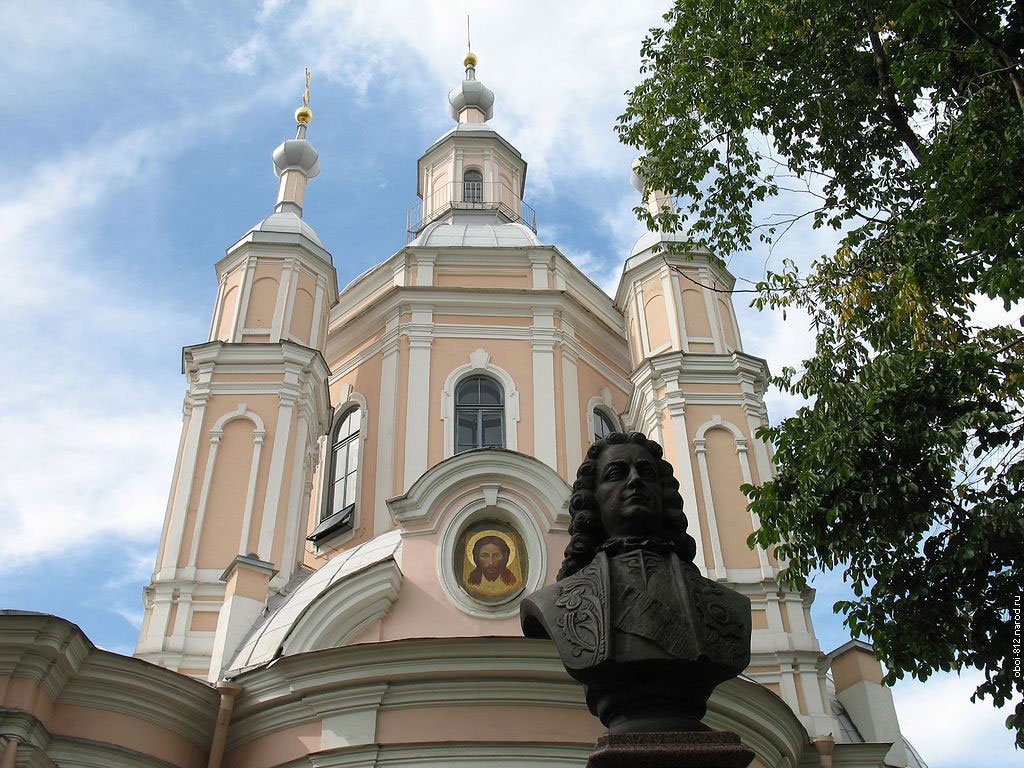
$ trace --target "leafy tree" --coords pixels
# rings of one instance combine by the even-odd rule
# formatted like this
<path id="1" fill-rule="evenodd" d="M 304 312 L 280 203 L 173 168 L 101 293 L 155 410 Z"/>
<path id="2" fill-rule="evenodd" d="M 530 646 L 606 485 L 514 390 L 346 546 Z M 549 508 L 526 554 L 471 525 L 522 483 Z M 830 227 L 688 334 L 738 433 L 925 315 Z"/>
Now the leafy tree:
<path id="1" fill-rule="evenodd" d="M 1013 614 L 1024 592 L 1024 341 L 1014 324 L 984 329 L 971 320 L 978 296 L 998 298 L 1008 310 L 1024 295 L 1024 64 L 1024 0 L 893 0 L 889 2 L 810 0 L 676 0 L 662 27 L 651 30 L 643 45 L 643 80 L 630 94 L 618 127 L 622 140 L 644 152 L 640 171 L 648 187 L 678 194 L 681 208 L 638 214 L 664 230 L 687 226 L 693 239 L 719 255 L 772 243 L 802 217 L 839 231 L 836 251 L 820 255 L 804 273 L 790 263 L 758 282 L 754 305 L 805 309 L 816 335 L 815 356 L 773 380 L 810 403 L 762 434 L 777 446 L 778 476 L 761 486 L 744 488 L 763 525 L 749 542 L 773 547 L 786 564 L 781 579 L 799 589 L 815 570 L 842 567 L 857 599 L 837 603 L 854 635 L 868 635 L 888 668 L 887 683 L 909 674 L 924 680 L 934 671 L 978 667 L 987 678 L 973 696 L 1017 704 L 1007 723 L 1024 747 L 1024 684 Z M 767 222 L 755 220 L 753 204 L 800 192 L 801 211 Z"/>

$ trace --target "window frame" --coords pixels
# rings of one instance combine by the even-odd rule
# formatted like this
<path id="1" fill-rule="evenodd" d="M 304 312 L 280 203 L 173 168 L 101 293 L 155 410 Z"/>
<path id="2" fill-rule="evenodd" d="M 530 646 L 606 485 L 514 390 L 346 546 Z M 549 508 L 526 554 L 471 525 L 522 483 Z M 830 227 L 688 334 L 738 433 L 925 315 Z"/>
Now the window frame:
<path id="1" fill-rule="evenodd" d="M 317 522 L 312 531 L 306 538 L 318 546 L 327 539 L 346 534 L 352 535 L 357 525 L 364 472 L 367 410 L 361 397 L 348 400 L 337 408 L 330 432 L 325 436 L 320 475 L 320 502 L 317 515 Z M 333 512 L 335 483 L 334 474 L 338 446 L 345 445 L 351 447 L 355 443 L 358 453 L 355 471 L 351 499 L 346 498 L 346 505 Z M 340 441 L 335 438 L 348 418 L 358 413 L 358 423 L 355 430 Z"/>
<path id="2" fill-rule="evenodd" d="M 482 204 L 484 201 L 484 186 L 483 174 L 481 169 L 470 167 L 463 170 L 462 185 L 463 185 L 462 194 L 462 198 L 463 202 L 474 204 Z M 471 196 L 469 193 L 470 189 L 474 190 L 475 194 Z M 478 186 L 470 188 L 471 183 Z M 477 178 L 468 178 L 471 174 Z"/>
<path id="3" fill-rule="evenodd" d="M 602 439 L 612 432 L 617 432 L 621 431 L 616 419 L 610 414 L 606 408 L 598 406 L 591 410 L 590 426 L 591 442 Z M 600 436 L 596 427 L 599 419 L 611 429 L 605 434 Z"/>
<path id="4" fill-rule="evenodd" d="M 502 382 L 492 376 L 477 372 L 464 377 L 457 382 L 453 396 L 454 400 L 453 441 L 453 455 L 480 448 L 489 447 L 507 448 L 506 407 L 507 396 Z M 497 403 L 460 403 L 460 395 L 464 394 L 465 388 L 472 383 L 477 383 L 484 381 L 492 383 L 497 389 L 499 396 Z M 475 445 L 461 448 L 458 435 L 460 416 L 471 413 L 475 414 L 474 441 Z M 486 415 L 497 415 L 500 420 L 501 439 L 499 444 L 484 444 L 485 427 L 483 420 Z"/>

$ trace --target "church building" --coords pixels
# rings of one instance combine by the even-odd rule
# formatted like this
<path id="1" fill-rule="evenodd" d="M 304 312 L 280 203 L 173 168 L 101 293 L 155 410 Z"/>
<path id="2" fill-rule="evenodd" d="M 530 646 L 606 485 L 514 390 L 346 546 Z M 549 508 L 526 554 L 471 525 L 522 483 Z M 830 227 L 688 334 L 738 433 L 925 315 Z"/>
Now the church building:
<path id="1" fill-rule="evenodd" d="M 826 655 L 817 640 L 809 611 L 813 594 L 782 590 L 774 580 L 781 566 L 770 551 L 748 548 L 746 538 L 758 525 L 739 486 L 772 477 L 772 449 L 755 434 L 765 423 L 766 362 L 743 351 L 727 270 L 677 233 L 647 232 L 628 252 L 615 296 L 610 298 L 553 245 L 541 242 L 527 196 L 527 160 L 489 124 L 496 97 L 476 76 L 477 58 L 465 56 L 465 78 L 447 96 L 454 125 L 417 160 L 418 209 L 407 224 L 408 244 L 340 289 L 330 250 L 302 214 L 308 184 L 320 173 L 308 105 L 296 111 L 297 131 L 272 153 L 279 186 L 273 211 L 230 246 L 216 265 L 217 289 L 208 338 L 182 350 L 186 391 L 180 440 L 152 579 L 144 592 L 145 616 L 134 658 L 98 649 L 76 626 L 56 617 L 20 612 L 0 613 L 0 766 L 328 767 L 582 768 L 603 726 L 587 711 L 582 688 L 567 676 L 551 642 L 522 637 L 519 601 L 554 580 L 568 539 L 568 503 L 577 469 L 593 441 L 613 431 L 638 431 L 661 444 L 676 474 L 701 573 L 749 597 L 752 607 L 752 661 L 743 675 L 717 688 L 704 722 L 739 735 L 760 768 L 923 766 L 900 732 L 892 698 L 870 646 L 854 640 Z M 667 197 L 654 193 L 645 202 L 657 211 Z"/>

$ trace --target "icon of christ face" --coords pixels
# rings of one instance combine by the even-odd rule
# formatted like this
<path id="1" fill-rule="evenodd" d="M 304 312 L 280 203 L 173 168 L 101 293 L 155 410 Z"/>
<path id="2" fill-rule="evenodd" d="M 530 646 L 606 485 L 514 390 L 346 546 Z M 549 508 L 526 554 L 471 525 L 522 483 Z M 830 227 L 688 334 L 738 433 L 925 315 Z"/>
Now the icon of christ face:
<path id="1" fill-rule="evenodd" d="M 470 585 L 479 586 L 485 578 L 487 582 L 496 582 L 500 579 L 506 585 L 510 586 L 516 583 L 517 579 L 507 566 L 509 561 L 510 549 L 507 543 L 497 536 L 484 536 L 477 541 L 474 546 L 472 559 L 475 566 L 468 579 Z"/>

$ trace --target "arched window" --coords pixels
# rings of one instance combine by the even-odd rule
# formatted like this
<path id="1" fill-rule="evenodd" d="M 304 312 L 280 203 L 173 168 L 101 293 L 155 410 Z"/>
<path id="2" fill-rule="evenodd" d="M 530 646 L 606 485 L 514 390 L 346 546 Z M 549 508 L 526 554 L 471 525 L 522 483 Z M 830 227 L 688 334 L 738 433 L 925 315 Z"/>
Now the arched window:
<path id="1" fill-rule="evenodd" d="M 483 202 L 483 177 L 481 171 L 474 169 L 467 169 L 464 173 L 463 179 L 464 183 L 464 188 L 463 201 L 471 203 L 479 203 Z"/>
<path id="2" fill-rule="evenodd" d="M 599 440 L 611 433 L 617 431 L 617 429 L 610 417 L 604 413 L 601 409 L 595 408 L 593 412 L 593 425 L 594 439 Z"/>
<path id="3" fill-rule="evenodd" d="M 458 384 L 455 396 L 456 426 L 455 453 L 486 446 L 505 447 L 504 420 L 504 391 L 497 381 L 487 376 L 477 375 L 465 379 Z"/>
<path id="4" fill-rule="evenodd" d="M 354 508 L 359 466 L 360 430 L 360 408 L 354 408 L 345 414 L 336 426 L 332 436 L 332 445 L 328 476 L 330 484 L 327 501 L 321 520 L 328 518 L 350 507 Z"/>

